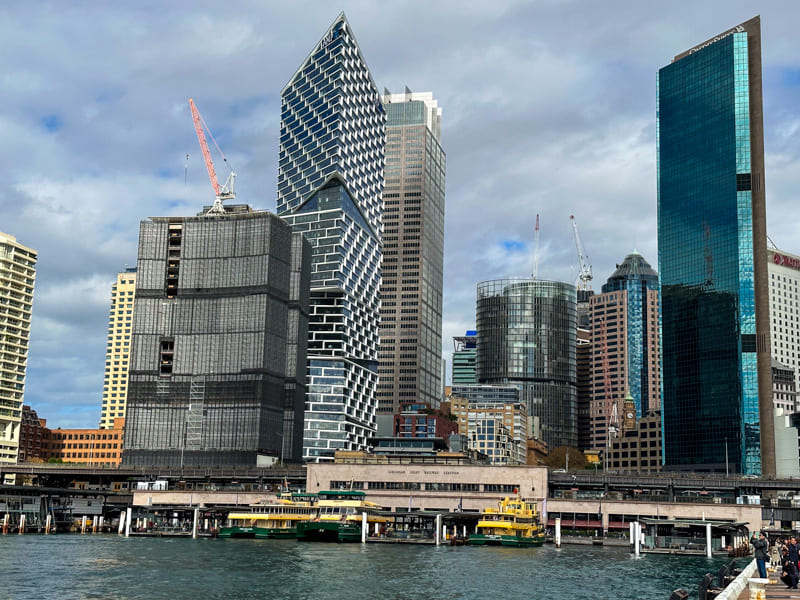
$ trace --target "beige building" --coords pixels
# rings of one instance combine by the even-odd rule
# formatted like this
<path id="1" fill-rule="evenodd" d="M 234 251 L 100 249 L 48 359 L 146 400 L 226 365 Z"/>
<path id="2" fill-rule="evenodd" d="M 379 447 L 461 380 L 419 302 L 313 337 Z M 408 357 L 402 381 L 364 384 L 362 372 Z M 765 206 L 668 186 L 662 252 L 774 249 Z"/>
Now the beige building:
<path id="1" fill-rule="evenodd" d="M 13 236 L 0 232 L 0 462 L 13 463 L 17 462 L 30 331 L 37 252 L 18 243 Z"/>
<path id="2" fill-rule="evenodd" d="M 769 311 L 771 323 L 771 354 L 773 359 L 794 371 L 795 389 L 800 389 L 800 297 L 800 257 L 777 249 L 768 249 L 769 297 Z"/>
<path id="3" fill-rule="evenodd" d="M 527 442 L 529 435 L 528 412 L 524 404 L 517 402 L 467 399 L 451 396 L 451 414 L 457 418 L 458 432 L 466 437 L 470 448 L 486 455 L 493 465 L 506 465 L 525 464 L 527 460 Z"/>
<path id="4" fill-rule="evenodd" d="M 100 423 L 100 429 L 113 429 L 115 419 L 125 418 L 128 377 L 136 277 L 136 267 L 118 273 L 117 278 L 111 289 L 111 303 L 109 315 L 107 344 Z"/>
<path id="5" fill-rule="evenodd" d="M 547 495 L 547 468 L 535 466 L 489 466 L 410 461 L 403 463 L 398 461 L 368 464 L 358 463 L 309 463 L 307 474 L 307 492 L 334 489 L 348 489 L 366 491 L 370 500 L 390 510 L 445 510 L 454 511 L 460 507 L 462 511 L 479 511 L 489 506 L 494 506 L 498 499 L 517 493 L 524 497 L 537 499 L 541 502 Z"/>

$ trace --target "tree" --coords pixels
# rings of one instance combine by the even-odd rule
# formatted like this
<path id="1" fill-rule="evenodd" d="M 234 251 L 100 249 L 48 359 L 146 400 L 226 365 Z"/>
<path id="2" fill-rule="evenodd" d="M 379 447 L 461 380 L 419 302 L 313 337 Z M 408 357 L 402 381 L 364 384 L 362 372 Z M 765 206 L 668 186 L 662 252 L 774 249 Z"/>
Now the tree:
<path id="1" fill-rule="evenodd" d="M 583 452 L 577 448 L 566 446 L 561 446 L 553 449 L 545 459 L 545 464 L 550 467 L 564 469 L 568 466 L 569 470 L 580 470 L 586 468 L 586 460 Z M 570 457 L 567 466 L 567 455 Z"/>

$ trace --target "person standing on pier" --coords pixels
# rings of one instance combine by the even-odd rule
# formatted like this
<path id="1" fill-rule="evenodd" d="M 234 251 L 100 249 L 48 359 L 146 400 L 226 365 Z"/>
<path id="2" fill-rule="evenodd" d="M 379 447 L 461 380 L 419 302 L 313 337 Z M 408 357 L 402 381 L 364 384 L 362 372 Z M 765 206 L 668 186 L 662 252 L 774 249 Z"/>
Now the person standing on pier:
<path id="1" fill-rule="evenodd" d="M 759 577 L 763 579 L 767 579 L 766 562 L 768 559 L 768 548 L 769 544 L 764 533 L 765 532 L 759 532 L 758 540 L 754 534 L 751 540 L 754 549 L 754 553 L 759 573 Z"/>

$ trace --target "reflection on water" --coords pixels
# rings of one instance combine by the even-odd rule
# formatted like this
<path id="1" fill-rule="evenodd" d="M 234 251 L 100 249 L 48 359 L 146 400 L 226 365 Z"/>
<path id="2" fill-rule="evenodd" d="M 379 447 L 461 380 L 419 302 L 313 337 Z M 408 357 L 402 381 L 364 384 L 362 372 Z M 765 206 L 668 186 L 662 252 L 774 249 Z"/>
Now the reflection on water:
<path id="1" fill-rule="evenodd" d="M 112 598 L 116 600 L 204 598 L 287 598 L 370 600 L 377 598 L 395 599 L 490 598 L 530 600 L 561 599 L 667 600 L 673 589 L 684 587 L 696 596 L 697 586 L 705 572 L 716 572 L 724 559 L 659 555 L 632 556 L 626 548 L 583 546 L 529 548 L 469 547 L 297 543 L 292 540 L 238 540 L 127 538 L 110 535 L 61 535 L 48 536 L 34 535 L 0 537 L 3 570 L 1 598 Z"/>

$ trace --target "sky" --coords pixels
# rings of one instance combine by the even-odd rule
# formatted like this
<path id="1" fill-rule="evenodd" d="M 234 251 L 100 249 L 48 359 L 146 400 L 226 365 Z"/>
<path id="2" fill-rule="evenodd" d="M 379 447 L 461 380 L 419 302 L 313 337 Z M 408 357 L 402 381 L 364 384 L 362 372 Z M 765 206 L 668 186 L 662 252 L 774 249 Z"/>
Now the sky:
<path id="1" fill-rule="evenodd" d="M 780 249 L 800 254 L 797 190 L 800 179 L 800 4 L 793 0 L 752 2 L 729 0 L 655 2 L 638 0 L 418 1 L 271 2 L 267 0 L 94 2 L 64 1 L 3 3 L 0 7 L 0 174 L 0 229 L 39 252 L 25 399 L 51 427 L 96 427 L 99 421 L 110 293 L 117 272 L 136 264 L 139 222 L 150 216 L 192 215 L 214 200 L 187 104 L 191 96 L 237 174 L 237 200 L 261 209 L 275 210 L 281 90 L 339 13 L 344 10 L 379 89 L 431 91 L 442 108 L 442 145 L 447 155 L 443 343 L 448 369 L 453 337 L 474 328 L 476 283 L 500 277 L 529 277 L 533 270 L 535 218 L 540 214 L 539 278 L 575 282 L 579 263 L 568 216 L 573 213 L 592 266 L 596 291 L 630 251 L 636 249 L 657 269 L 655 127 L 656 75 L 675 55 L 756 15 L 761 14 L 768 235 Z M 215 155 L 221 180 L 227 172 Z"/>

